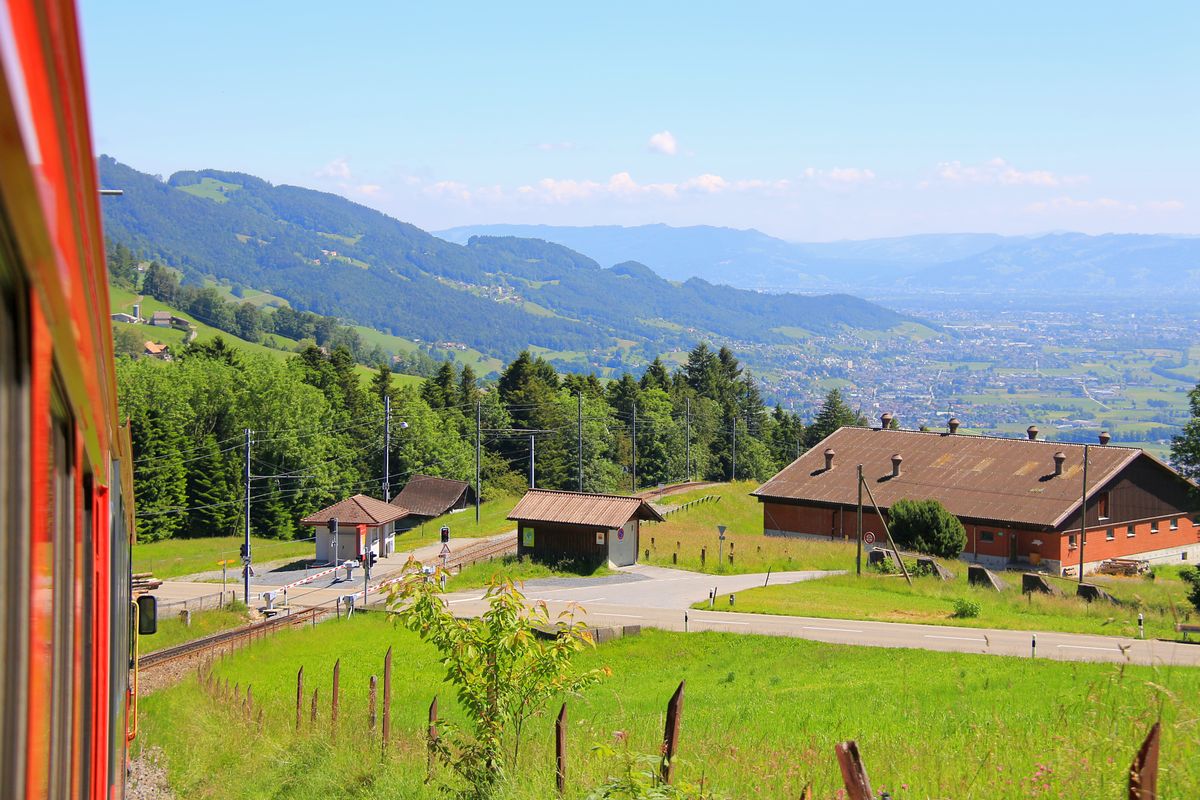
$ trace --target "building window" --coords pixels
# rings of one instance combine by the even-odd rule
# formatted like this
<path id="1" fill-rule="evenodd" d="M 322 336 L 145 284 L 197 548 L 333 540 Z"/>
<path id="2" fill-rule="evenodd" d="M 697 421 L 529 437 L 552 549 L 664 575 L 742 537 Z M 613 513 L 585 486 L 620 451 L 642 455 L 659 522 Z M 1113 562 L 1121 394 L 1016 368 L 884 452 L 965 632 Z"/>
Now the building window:
<path id="1" fill-rule="evenodd" d="M 1135 538 L 1135 525 L 1127 525 L 1126 534 L 1127 538 Z"/>
<path id="2" fill-rule="evenodd" d="M 1172 518 L 1169 524 L 1169 528 L 1172 532 L 1178 530 L 1179 524 L 1179 520 L 1176 518 Z"/>
<path id="3" fill-rule="evenodd" d="M 1068 534 L 1068 545 L 1069 549 L 1074 549 L 1077 547 L 1076 534 Z"/>
<path id="4" fill-rule="evenodd" d="M 1097 510 L 1099 519 L 1109 519 L 1109 492 L 1102 492 L 1097 497 Z"/>
<path id="5" fill-rule="evenodd" d="M 1159 531 L 1159 521 L 1155 520 L 1150 523 L 1150 530 L 1151 534 L 1157 534 Z"/>
<path id="6" fill-rule="evenodd" d="M 980 542 L 991 543 L 995 541 L 995 536 L 994 532 L 988 531 L 980 531 Z"/>
<path id="7" fill-rule="evenodd" d="M 1115 529 L 1109 528 L 1106 532 L 1106 541 L 1115 541 Z"/>

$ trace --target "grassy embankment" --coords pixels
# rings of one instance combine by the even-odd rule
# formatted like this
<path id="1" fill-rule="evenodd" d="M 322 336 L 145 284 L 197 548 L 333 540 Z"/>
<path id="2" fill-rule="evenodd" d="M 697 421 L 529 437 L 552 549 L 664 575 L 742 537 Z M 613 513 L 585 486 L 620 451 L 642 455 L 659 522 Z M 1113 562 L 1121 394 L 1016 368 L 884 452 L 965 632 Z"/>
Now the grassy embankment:
<path id="1" fill-rule="evenodd" d="M 719 574 L 734 574 L 807 569 L 854 569 L 854 543 L 764 537 L 761 505 L 748 493 L 759 486 L 756 482 L 738 481 L 654 500 L 658 504 L 674 506 L 709 495 L 719 496 L 720 500 L 701 503 L 670 515 L 665 523 L 644 524 L 641 530 L 641 562 L 662 566 L 677 566 L 682 569 Z M 723 560 L 718 564 L 718 524 L 727 526 Z M 702 548 L 706 551 L 703 566 L 700 557 Z M 731 565 L 728 557 L 732 551 L 734 557 Z M 650 552 L 649 558 L 644 557 L 647 548 Z M 671 561 L 674 553 L 678 561 Z"/>
<path id="2" fill-rule="evenodd" d="M 191 626 L 186 626 L 177 614 L 161 614 L 158 621 L 158 629 L 155 634 L 139 637 L 139 653 L 143 655 L 197 639 L 221 631 L 245 625 L 249 622 L 245 606 L 238 601 L 225 608 L 192 612 Z"/>
<path id="3" fill-rule="evenodd" d="M 837 646 L 794 639 L 715 633 L 684 634 L 649 631 L 578 656 L 580 667 L 608 665 L 613 676 L 568 703 L 568 797 L 581 798 L 615 768 L 590 751 L 621 731 L 633 753 L 656 753 L 661 739 L 665 703 L 680 680 L 688 680 L 677 777 L 704 784 L 718 798 L 796 798 L 810 779 L 818 797 L 833 797 L 840 783 L 832 746 L 841 739 L 857 739 L 876 790 L 888 789 L 894 797 L 1017 798 L 1032 797 L 1111 798 L 1123 789 L 1129 763 L 1150 724 L 1162 713 L 1163 737 L 1160 783 L 1164 796 L 1193 797 L 1200 793 L 1200 728 L 1187 700 L 1200 692 L 1200 670 L 1041 661 L 978 655 Z M 142 700 L 140 746 L 161 746 L 172 786 L 179 797 L 418 798 L 444 797 L 438 782 L 424 785 L 426 709 L 436 693 L 442 719 L 463 721 L 433 650 L 377 615 L 357 615 L 354 619 L 286 632 L 240 651 L 216 665 L 217 675 L 252 691 L 265 710 L 263 733 L 254 733 L 242 720 L 238 706 L 224 708 L 201 691 L 194 677 Z M 554 791 L 552 733 L 556 701 L 547 716 L 531 721 L 509 799 L 546 798 Z M 385 758 L 365 723 L 369 675 L 380 675 L 387 646 L 396 648 L 397 678 L 393 683 L 393 746 Z M 332 665 L 341 658 L 341 731 L 336 743 L 330 740 L 329 703 Z M 302 731 L 295 733 L 295 677 L 305 667 L 306 701 Z M 316 728 L 307 723 L 312 689 L 320 691 Z"/>
<path id="4" fill-rule="evenodd" d="M 738 593 L 736 610 L 740 612 L 1038 631 L 1052 631 L 1136 637 L 1138 612 L 1144 613 L 1146 637 L 1176 638 L 1174 624 L 1196 615 L 1186 600 L 1183 582 L 1168 572 L 1152 582 L 1141 578 L 1089 576 L 1088 581 L 1101 585 L 1124 603 L 1119 607 L 1104 602 L 1088 603 L 1074 596 L 1075 582 L 1054 579 L 1050 581 L 1064 590 L 1065 596 L 1022 595 L 1019 573 L 1001 574 L 1009 588 L 1000 593 L 967 585 L 965 563 L 946 562 L 956 579 L 945 583 L 933 577 L 916 577 L 910 589 L 901 576 L 865 573 L 860 579 L 851 574 L 802 583 L 758 588 Z M 954 601 L 960 599 L 979 603 L 979 617 L 954 618 Z"/>
<path id="5" fill-rule="evenodd" d="M 135 544 L 132 552 L 133 572 L 151 572 L 156 578 L 165 579 L 198 573 L 221 570 L 218 561 L 226 559 L 239 560 L 242 537 L 207 537 L 203 538 L 173 538 L 155 542 Z M 255 562 L 259 563 L 312 557 L 314 550 L 313 542 L 289 541 L 252 537 L 252 551 Z M 235 584 L 240 578 L 240 564 L 230 564 L 228 571 L 230 581 Z"/>

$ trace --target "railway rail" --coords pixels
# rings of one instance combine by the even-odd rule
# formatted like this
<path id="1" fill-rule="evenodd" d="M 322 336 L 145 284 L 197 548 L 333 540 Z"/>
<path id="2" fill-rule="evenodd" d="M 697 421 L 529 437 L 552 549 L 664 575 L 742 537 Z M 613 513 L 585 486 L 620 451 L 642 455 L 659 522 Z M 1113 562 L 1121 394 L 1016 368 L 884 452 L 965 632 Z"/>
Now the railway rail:
<path id="1" fill-rule="evenodd" d="M 184 643 L 140 656 L 137 663 L 139 670 L 145 670 L 173 663 L 182 659 L 208 653 L 213 650 L 226 648 L 231 649 L 264 637 L 280 629 L 296 625 L 314 623 L 317 617 L 329 611 L 319 608 L 309 608 L 230 630 L 222 631 Z"/>

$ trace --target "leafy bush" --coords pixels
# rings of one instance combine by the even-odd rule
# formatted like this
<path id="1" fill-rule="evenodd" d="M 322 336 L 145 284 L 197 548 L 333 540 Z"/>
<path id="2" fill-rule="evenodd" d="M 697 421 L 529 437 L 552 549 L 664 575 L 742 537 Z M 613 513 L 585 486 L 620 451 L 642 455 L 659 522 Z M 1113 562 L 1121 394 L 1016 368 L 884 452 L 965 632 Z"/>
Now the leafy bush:
<path id="1" fill-rule="evenodd" d="M 673 784 L 665 784 L 660 780 L 659 769 L 662 763 L 662 755 L 640 755 L 627 752 L 617 753 L 608 745 L 599 745 L 593 748 L 593 754 L 616 762 L 617 774 L 609 777 L 588 795 L 588 800 L 697 800 L 702 796 L 699 788 L 683 781 Z"/>
<path id="2" fill-rule="evenodd" d="M 1181 579 L 1190 586 L 1188 593 L 1187 598 L 1197 611 L 1200 611 L 1200 569 L 1190 567 L 1181 570 L 1179 574 Z"/>
<path id="3" fill-rule="evenodd" d="M 898 546 L 945 558 L 956 558 L 966 545 L 966 531 L 961 522 L 935 499 L 917 501 L 902 499 L 892 505 L 889 511 L 891 533 Z"/>
<path id="4" fill-rule="evenodd" d="M 982 608 L 979 602 L 963 598 L 958 598 L 953 601 L 954 608 L 954 612 L 952 616 L 956 618 L 975 618 L 980 615 Z"/>

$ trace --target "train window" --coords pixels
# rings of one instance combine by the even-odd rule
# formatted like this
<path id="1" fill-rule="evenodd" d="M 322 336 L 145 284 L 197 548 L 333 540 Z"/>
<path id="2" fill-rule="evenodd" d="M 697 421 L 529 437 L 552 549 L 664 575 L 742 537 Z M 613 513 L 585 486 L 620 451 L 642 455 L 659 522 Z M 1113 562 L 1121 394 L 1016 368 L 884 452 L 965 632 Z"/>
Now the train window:
<path id="1" fill-rule="evenodd" d="M 75 450 L 72 427 L 60 394 L 55 391 L 51 438 L 51 525 L 53 569 L 52 665 L 51 678 L 51 719 L 49 797 L 69 797 L 71 781 L 71 755 L 73 746 L 75 601 L 74 594 L 75 554 L 74 518 L 75 510 Z"/>
<path id="2" fill-rule="evenodd" d="M 29 562 L 29 538 L 19 533 L 27 532 L 29 484 L 29 339 L 21 285 L 10 271 L 12 261 L 8 256 L 7 240 L 0 230 L 0 525 L 4 525 L 5 556 L 0 561 L 0 602 L 5 610 L 0 620 L 0 651 L 6 656 L 0 660 L 0 796 L 15 797 L 24 792 L 27 696 L 26 688 L 27 666 Z"/>

